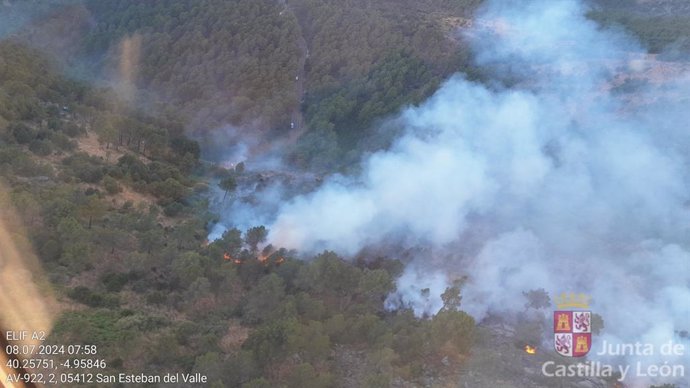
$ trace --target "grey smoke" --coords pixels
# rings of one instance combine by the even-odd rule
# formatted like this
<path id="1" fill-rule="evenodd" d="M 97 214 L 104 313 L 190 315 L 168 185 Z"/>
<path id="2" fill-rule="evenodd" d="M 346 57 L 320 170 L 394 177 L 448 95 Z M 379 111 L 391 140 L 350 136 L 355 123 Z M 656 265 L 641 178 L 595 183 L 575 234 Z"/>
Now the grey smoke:
<path id="1" fill-rule="evenodd" d="M 473 29 L 466 32 L 480 65 L 493 70 L 496 82 L 490 86 L 469 82 L 460 75 L 453 76 L 423 105 L 406 109 L 400 116 L 408 129 L 392 146 L 363 160 L 361 176 L 333 176 L 316 191 L 284 202 L 269 225 L 271 243 L 309 253 L 329 248 L 349 257 L 367 246 L 398 244 L 400 249 L 416 246 L 431 246 L 430 254 L 416 257 L 399 280 L 397 293 L 388 299 L 388 307 L 412 306 L 418 314 L 435 313 L 441 307 L 440 295 L 452 279 L 467 275 L 462 308 L 479 320 L 491 313 L 510 314 L 524 309 L 523 291 L 544 287 L 552 296 L 569 291 L 593 295 L 592 310 L 603 316 L 607 327 L 603 338 L 611 342 L 651 342 L 658 345 L 669 340 L 680 340 L 674 332 L 690 328 L 690 255 L 688 251 L 690 138 L 685 124 L 690 122 L 687 106 L 688 78 L 683 74 L 662 83 L 651 83 L 637 91 L 640 104 L 631 105 L 627 97 L 611 91 L 617 76 L 635 77 L 647 60 L 638 44 L 619 32 L 603 30 L 585 17 L 587 9 L 581 2 L 566 0 L 532 0 L 528 1 L 490 1 L 480 13 Z M 686 355 L 680 360 L 688 365 L 690 346 L 686 340 Z M 420 295 L 420 288 L 430 288 L 428 297 Z"/>

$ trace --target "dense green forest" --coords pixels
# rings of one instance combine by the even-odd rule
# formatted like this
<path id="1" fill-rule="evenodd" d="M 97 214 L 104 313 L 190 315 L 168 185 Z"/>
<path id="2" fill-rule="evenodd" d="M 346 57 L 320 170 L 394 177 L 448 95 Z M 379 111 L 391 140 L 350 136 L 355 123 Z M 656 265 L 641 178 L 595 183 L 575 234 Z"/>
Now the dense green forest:
<path id="1" fill-rule="evenodd" d="M 0 42 L 0 173 L 9 191 L 0 198 L 2 209 L 17 208 L 19 218 L 7 222 L 24 226 L 56 291 L 63 312 L 56 320 L 49 342 L 59 344 L 96 344 L 110 371 L 138 373 L 201 372 L 217 387 L 331 387 L 347 379 L 357 386 L 389 386 L 393 378 L 415 381 L 435 372 L 443 358 L 456 362 L 471 349 L 475 327 L 474 319 L 456 308 L 461 289 L 452 286 L 444 295 L 449 304 L 432 319 L 416 319 L 409 309 L 391 313 L 383 310 L 383 300 L 394 288 L 394 280 L 403 267 L 399 261 L 380 259 L 352 264 L 327 251 L 305 262 L 285 250 L 259 251 L 257 247 L 266 237 L 266 230 L 260 226 L 247 231 L 231 230 L 213 244 L 205 242 L 208 213 L 203 194 L 207 188 L 198 175 L 204 171 L 197 143 L 183 138 L 175 124 L 122 107 L 108 90 L 99 90 L 57 75 L 40 54 L 15 42 Z M 239 170 L 223 172 L 225 177 L 245 173 Z M 353 364 L 350 371 L 341 369 L 344 361 Z"/>
<path id="2" fill-rule="evenodd" d="M 672 54 L 686 56 L 690 51 L 690 8 L 686 2 L 675 0 L 660 0 L 641 2 L 630 0 L 598 0 L 594 2 L 597 6 L 589 13 L 589 17 L 604 26 L 624 29 L 636 37 L 649 52 L 654 53 L 668 52 Z"/>
<path id="3" fill-rule="evenodd" d="M 174 111 L 187 128 L 201 136 L 226 125 L 240 127 L 244 130 L 280 136 L 292 131 L 305 134 L 292 151 L 291 160 L 301 166 L 329 168 L 339 156 L 353 149 L 375 119 L 394 113 L 405 105 L 418 103 L 430 95 L 449 74 L 459 71 L 471 71 L 467 52 L 454 28 L 467 22 L 481 0 L 370 1 L 360 0 L 337 1 L 317 0 L 276 1 L 272 0 L 136 1 L 70 1 L 70 7 L 41 18 L 19 35 L 62 58 L 65 67 L 77 77 L 120 80 L 123 59 L 135 61 L 136 103 L 150 111 Z M 123 53 L 125 44 L 132 44 L 134 52 Z"/>
<path id="4" fill-rule="evenodd" d="M 239 125 L 258 120 L 268 126 L 284 125 L 289 119 L 289 112 L 297 108 L 299 101 L 292 91 L 299 56 L 297 42 L 298 26 L 293 17 L 286 13 L 281 14 L 282 7 L 276 1 L 212 1 L 200 2 L 180 1 L 91 1 L 86 3 L 87 10 L 97 19 L 97 25 L 84 37 L 83 50 L 88 55 L 109 52 L 115 65 L 119 59 L 116 47 L 121 40 L 137 34 L 142 38 L 137 87 L 150 91 L 161 100 L 182 108 L 192 120 L 198 120 L 199 125 L 218 126 L 228 123 Z"/>
<path id="5" fill-rule="evenodd" d="M 468 23 L 482 0 L 368 1 L 293 0 L 289 1 L 260 0 L 146 1 L 65 1 L 70 5 L 47 15 L 42 12 L 33 25 L 17 32 L 34 44 L 62 58 L 65 68 L 75 76 L 90 79 L 120 81 L 123 76 L 132 77 L 135 104 L 150 112 L 175 112 L 176 121 L 202 139 L 229 125 L 245 133 L 257 133 L 264 137 L 300 138 L 287 149 L 290 161 L 297 166 L 330 170 L 354 151 L 368 146 L 375 121 L 397 112 L 406 105 L 419 103 L 436 90 L 443 79 L 456 72 L 462 72 L 472 79 L 479 76 L 455 28 Z M 681 52 L 687 51 L 688 14 L 663 14 L 664 4 L 626 0 L 596 0 L 589 17 L 607 26 L 617 26 L 630 30 L 654 53 L 669 48 Z M 132 74 L 123 74 L 123 61 L 132 61 Z M 207 147 L 228 146 L 207 140 Z"/>
<path id="6" fill-rule="evenodd" d="M 681 54 L 687 54 L 690 50 L 690 15 L 666 16 L 652 16 L 654 17 L 636 15 L 625 11 L 596 11 L 589 14 L 591 18 L 605 25 L 623 27 L 632 32 L 651 53 L 657 54 L 669 50 Z"/>

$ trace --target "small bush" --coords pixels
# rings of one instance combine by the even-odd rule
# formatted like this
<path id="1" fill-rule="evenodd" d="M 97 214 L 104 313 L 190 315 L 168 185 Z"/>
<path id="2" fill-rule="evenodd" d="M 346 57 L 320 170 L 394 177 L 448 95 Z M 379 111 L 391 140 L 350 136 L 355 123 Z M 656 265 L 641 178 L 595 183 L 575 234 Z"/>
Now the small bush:
<path id="1" fill-rule="evenodd" d="M 117 292 L 121 291 L 124 286 L 129 282 L 129 275 L 125 273 L 107 273 L 102 276 L 101 280 L 107 291 L 112 292 Z"/>
<path id="2" fill-rule="evenodd" d="M 64 151 L 70 151 L 75 150 L 76 146 L 75 142 L 71 140 L 65 135 L 61 133 L 53 133 L 50 137 L 51 142 L 58 148 Z"/>
<path id="3" fill-rule="evenodd" d="M 84 153 L 78 153 L 63 159 L 63 164 L 69 167 L 74 175 L 82 181 L 89 183 L 98 183 L 103 178 L 104 172 L 104 168 L 101 164 L 101 161 L 97 158 L 88 155 Z"/>
<path id="4" fill-rule="evenodd" d="M 22 144 L 27 144 L 31 142 L 35 137 L 35 133 L 33 129 L 26 125 L 22 123 L 11 123 L 8 129 L 12 133 L 14 138 L 17 143 Z"/>
<path id="5" fill-rule="evenodd" d="M 103 185 L 106 191 L 110 194 L 115 194 L 119 193 L 123 190 L 122 189 L 115 179 L 113 177 L 109 176 L 105 176 L 103 179 Z"/>
<path id="6" fill-rule="evenodd" d="M 17 175 L 27 177 L 44 176 L 53 177 L 53 169 L 49 165 L 38 163 L 31 159 L 27 154 L 17 147 L 7 147 L 9 148 L 0 149 L 0 165 L 5 165 L 0 168 L 0 172 L 13 173 Z"/>
<path id="7" fill-rule="evenodd" d="M 29 145 L 29 150 L 35 154 L 41 156 L 46 156 L 52 154 L 52 146 L 49 140 L 33 140 Z"/>
<path id="8" fill-rule="evenodd" d="M 101 192 L 97 189 L 90 187 L 89 187 L 85 189 L 84 193 L 86 196 L 99 195 L 100 193 Z"/>
<path id="9" fill-rule="evenodd" d="M 178 202 L 173 202 L 164 207 L 164 214 L 169 217 L 173 217 L 179 215 L 182 211 L 184 208 L 184 206 Z"/>
<path id="10" fill-rule="evenodd" d="M 146 296 L 146 302 L 150 304 L 156 305 L 160 305 L 164 304 L 167 300 L 167 297 L 165 293 L 160 291 L 153 291 Z"/>
<path id="11" fill-rule="evenodd" d="M 65 134 L 70 137 L 77 137 L 85 134 L 86 133 L 84 129 L 71 122 L 69 122 L 62 125 L 61 131 Z"/>
<path id="12" fill-rule="evenodd" d="M 113 308 L 119 306 L 119 298 L 114 295 L 103 294 L 95 292 L 84 286 L 79 286 L 67 292 L 69 297 L 78 302 L 91 307 L 104 307 Z"/>

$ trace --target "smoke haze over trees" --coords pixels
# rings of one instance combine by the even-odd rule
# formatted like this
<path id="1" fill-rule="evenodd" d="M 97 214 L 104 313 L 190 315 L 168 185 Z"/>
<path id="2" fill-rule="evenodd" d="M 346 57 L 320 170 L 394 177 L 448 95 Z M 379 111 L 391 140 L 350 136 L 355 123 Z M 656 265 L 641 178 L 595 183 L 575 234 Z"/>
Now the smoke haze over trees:
<path id="1" fill-rule="evenodd" d="M 427 284 L 439 284 L 439 272 L 469 278 L 463 290 L 463 307 L 478 319 L 494 314 L 521 311 L 522 292 L 535 285 L 556 294 L 564 286 L 594 295 L 594 308 L 606 312 L 609 341 L 635 342 L 639 337 L 657 343 L 674 337 L 687 323 L 690 296 L 687 246 L 689 178 L 687 171 L 687 139 L 675 123 L 688 121 L 684 102 L 669 97 L 675 93 L 683 95 L 689 86 L 685 75 L 665 80 L 662 87 L 643 87 L 635 92 L 645 102 L 628 111 L 625 98 L 606 89 L 620 73 L 632 76 L 643 69 L 635 61 L 644 50 L 632 39 L 615 30 L 603 30 L 586 18 L 587 8 L 575 1 L 533 1 L 516 3 L 495 1 L 483 8 L 474 28 L 467 31 L 478 64 L 495 77 L 496 83 L 488 87 L 457 75 L 445 82 L 429 100 L 400 114 L 406 130 L 389 149 L 374 153 L 363 160 L 360 175 L 332 176 L 316 191 L 287 200 L 268 223 L 271 244 L 309 251 L 332 249 L 352 256 L 372 245 L 399 251 L 421 245 L 431 248 L 414 258 L 410 270 L 418 274 L 399 278 L 397 298 L 390 299 L 391 307 L 412 306 L 418 314 L 438 312 L 447 281 L 424 301 L 416 293 Z M 622 303 L 649 312 L 630 321 Z"/>

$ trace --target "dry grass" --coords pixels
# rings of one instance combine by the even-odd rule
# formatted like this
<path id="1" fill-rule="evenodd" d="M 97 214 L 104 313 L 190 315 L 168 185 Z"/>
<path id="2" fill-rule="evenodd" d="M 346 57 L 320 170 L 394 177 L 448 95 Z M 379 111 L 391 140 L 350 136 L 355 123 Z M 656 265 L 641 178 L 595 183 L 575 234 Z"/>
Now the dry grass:
<path id="1" fill-rule="evenodd" d="M 250 330 L 248 327 L 241 326 L 239 322 L 235 320 L 231 320 L 226 335 L 222 337 L 220 341 L 219 346 L 224 352 L 229 353 L 236 350 L 240 348 L 240 347 L 249 336 Z"/>

